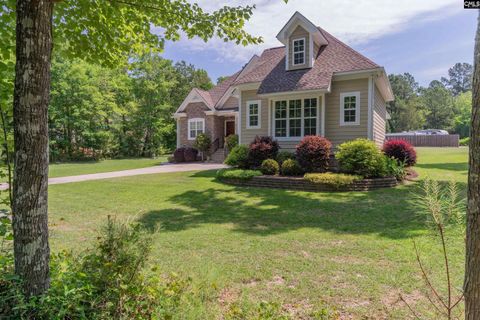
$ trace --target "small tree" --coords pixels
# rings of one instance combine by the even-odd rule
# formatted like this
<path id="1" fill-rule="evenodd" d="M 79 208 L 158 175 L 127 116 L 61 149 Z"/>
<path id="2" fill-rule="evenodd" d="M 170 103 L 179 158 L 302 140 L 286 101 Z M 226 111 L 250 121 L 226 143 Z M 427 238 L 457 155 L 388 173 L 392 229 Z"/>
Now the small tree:
<path id="1" fill-rule="evenodd" d="M 195 146 L 201 153 L 202 151 L 202 160 L 206 160 L 204 158 L 205 153 L 208 153 L 210 150 L 211 144 L 211 140 L 209 136 L 204 133 L 200 133 L 196 138 L 195 142 Z"/>

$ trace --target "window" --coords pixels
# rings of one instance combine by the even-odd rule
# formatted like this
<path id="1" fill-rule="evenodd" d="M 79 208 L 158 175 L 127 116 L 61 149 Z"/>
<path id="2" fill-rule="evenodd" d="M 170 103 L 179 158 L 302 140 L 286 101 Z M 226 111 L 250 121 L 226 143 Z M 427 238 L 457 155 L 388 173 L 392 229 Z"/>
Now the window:
<path id="1" fill-rule="evenodd" d="M 293 40 L 293 65 L 300 65 L 305 63 L 305 39 L 304 38 L 300 39 Z"/>
<path id="2" fill-rule="evenodd" d="M 352 92 L 350 93 L 340 93 L 340 100 L 341 98 L 340 105 L 341 108 L 340 113 L 340 125 L 359 125 L 360 115 L 360 92 Z"/>
<path id="3" fill-rule="evenodd" d="M 194 118 L 188 120 L 188 140 L 195 140 L 197 136 L 205 131 L 205 122 L 203 118 Z"/>
<path id="4" fill-rule="evenodd" d="M 310 98 L 306 99 L 298 99 L 275 101 L 274 106 L 274 118 L 273 122 L 274 126 L 274 136 L 277 138 L 300 138 L 306 135 L 313 135 L 317 134 L 317 126 L 318 106 L 316 98 Z"/>
<path id="5" fill-rule="evenodd" d="M 317 99 L 313 98 L 314 99 L 305 99 L 304 102 L 304 135 L 315 135 L 317 134 L 316 130 L 317 122 Z"/>
<path id="6" fill-rule="evenodd" d="M 261 105 L 261 101 L 257 100 L 258 101 L 247 101 L 247 129 L 257 129 L 261 127 L 261 117 L 260 113 Z"/>

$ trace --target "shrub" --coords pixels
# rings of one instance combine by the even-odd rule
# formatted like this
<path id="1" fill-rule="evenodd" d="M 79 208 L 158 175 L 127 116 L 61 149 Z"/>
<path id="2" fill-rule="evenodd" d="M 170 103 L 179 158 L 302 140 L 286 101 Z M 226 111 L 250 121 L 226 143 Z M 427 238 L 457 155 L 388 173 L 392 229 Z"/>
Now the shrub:
<path id="1" fill-rule="evenodd" d="M 331 142 L 325 138 L 318 136 L 305 136 L 297 146 L 296 149 L 296 157 L 300 165 L 304 170 L 308 172 L 312 172 L 316 171 L 321 172 L 326 171 L 330 155 L 331 147 Z"/>
<path id="2" fill-rule="evenodd" d="M 245 169 L 248 168 L 248 156 L 249 150 L 247 146 L 243 145 L 238 145 L 232 149 L 229 153 L 224 163 L 228 165 Z"/>
<path id="3" fill-rule="evenodd" d="M 406 141 L 402 140 L 389 140 L 384 143 L 383 147 L 383 151 L 387 157 L 395 159 L 407 166 L 411 166 L 415 165 L 416 161 L 416 152 L 412 145 Z"/>
<path id="4" fill-rule="evenodd" d="M 355 140 L 345 142 L 338 146 L 338 151 L 335 156 L 338 162 L 341 171 L 348 173 L 359 175 L 369 178 L 372 177 L 382 177 L 387 175 L 385 157 L 376 146 L 374 142 L 366 139 L 357 139 Z"/>
<path id="5" fill-rule="evenodd" d="M 279 152 L 278 153 L 276 159 L 279 164 L 282 165 L 284 161 L 291 159 L 295 160 L 295 154 L 291 152 L 285 151 L 281 151 Z"/>
<path id="6" fill-rule="evenodd" d="M 197 160 L 198 152 L 198 150 L 194 148 L 190 147 L 186 147 L 184 151 L 184 157 L 186 162 L 192 162 Z"/>
<path id="7" fill-rule="evenodd" d="M 459 140 L 460 147 L 461 146 L 469 146 L 470 140 L 470 138 L 468 137 L 466 137 Z"/>
<path id="8" fill-rule="evenodd" d="M 52 255 L 51 264 L 51 286 L 47 293 L 39 297 L 27 298 L 20 293 L 20 283 L 10 276 L 0 272 L 0 318 L 25 319 L 170 319 L 179 312 L 180 300 L 188 288 L 189 281 L 181 279 L 174 275 L 165 278 L 158 274 L 155 269 L 145 270 L 150 250 L 150 239 L 138 224 L 120 223 L 110 218 L 99 235 L 95 247 L 79 255 L 68 253 Z"/>
<path id="9" fill-rule="evenodd" d="M 249 180 L 255 176 L 261 176 L 262 172 L 258 170 L 252 170 L 236 169 L 230 168 L 228 169 L 222 169 L 218 171 L 217 172 L 217 176 L 220 180 L 224 179 L 241 180 Z"/>
<path id="10" fill-rule="evenodd" d="M 319 184 L 325 184 L 333 187 L 338 189 L 339 187 L 350 185 L 356 181 L 362 180 L 363 178 L 362 176 L 346 174 L 338 173 L 308 173 L 304 175 L 304 179 L 312 183 Z"/>
<path id="11" fill-rule="evenodd" d="M 281 168 L 281 174 L 287 176 L 299 176 L 303 174 L 303 170 L 297 161 L 293 159 L 287 159 L 282 163 Z"/>
<path id="12" fill-rule="evenodd" d="M 263 137 L 256 136 L 254 140 L 250 143 L 249 148 L 249 152 L 248 156 L 249 160 L 249 165 L 254 168 L 258 168 L 264 160 L 269 159 L 275 159 L 277 155 L 279 148 L 278 142 L 271 137 L 267 136 L 261 136 Z"/>
<path id="13" fill-rule="evenodd" d="M 393 158 L 389 158 L 386 156 L 384 156 L 385 165 L 386 169 L 386 173 L 388 176 L 392 176 L 396 178 L 399 182 L 400 181 L 404 180 L 407 174 L 407 172 L 405 168 L 405 164 L 403 162 L 399 162 L 397 159 Z"/>
<path id="14" fill-rule="evenodd" d="M 231 150 L 237 146 L 238 144 L 238 135 L 234 134 L 230 134 L 232 135 L 227 136 L 225 140 L 226 145 L 227 149 L 227 150 Z"/>
<path id="15" fill-rule="evenodd" d="M 185 149 L 184 147 L 180 147 L 175 150 L 173 155 L 175 162 L 179 163 L 181 162 L 185 162 Z"/>
<path id="16" fill-rule="evenodd" d="M 198 134 L 195 140 L 195 146 L 198 150 L 202 152 L 202 160 L 204 155 L 204 154 L 208 152 L 210 149 L 211 145 L 211 141 L 210 137 L 206 134 L 205 133 L 202 133 Z"/>
<path id="17" fill-rule="evenodd" d="M 261 165 L 260 170 L 264 175 L 275 175 L 279 173 L 279 165 L 277 161 L 273 159 L 267 159 L 263 161 Z"/>

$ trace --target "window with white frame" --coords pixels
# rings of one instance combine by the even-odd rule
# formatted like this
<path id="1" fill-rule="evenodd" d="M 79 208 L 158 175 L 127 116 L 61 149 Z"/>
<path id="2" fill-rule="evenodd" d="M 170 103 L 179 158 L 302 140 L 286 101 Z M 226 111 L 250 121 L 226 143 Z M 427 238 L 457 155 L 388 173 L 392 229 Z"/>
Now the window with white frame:
<path id="1" fill-rule="evenodd" d="M 274 130 L 273 130 L 275 138 L 294 138 L 292 139 L 300 138 L 306 135 L 313 135 L 317 134 L 317 127 L 318 107 L 317 98 L 309 98 L 305 99 L 296 99 L 275 101 L 273 107 L 274 108 L 273 113 L 274 118 L 273 121 Z"/>
<path id="2" fill-rule="evenodd" d="M 193 118 L 188 120 L 188 139 L 191 140 L 195 140 L 197 136 L 205 131 L 205 120 L 202 118 Z"/>
<path id="3" fill-rule="evenodd" d="M 258 101 L 247 101 L 247 128 L 250 129 L 257 129 L 261 127 L 261 112 L 260 114 L 261 106 L 261 101 L 257 100 Z"/>
<path id="4" fill-rule="evenodd" d="M 360 92 L 351 92 L 347 93 L 340 93 L 340 125 L 359 125 L 360 121 Z"/>
<path id="5" fill-rule="evenodd" d="M 293 40 L 293 65 L 300 65 L 305 63 L 305 38 L 300 38 L 302 39 L 297 39 Z"/>

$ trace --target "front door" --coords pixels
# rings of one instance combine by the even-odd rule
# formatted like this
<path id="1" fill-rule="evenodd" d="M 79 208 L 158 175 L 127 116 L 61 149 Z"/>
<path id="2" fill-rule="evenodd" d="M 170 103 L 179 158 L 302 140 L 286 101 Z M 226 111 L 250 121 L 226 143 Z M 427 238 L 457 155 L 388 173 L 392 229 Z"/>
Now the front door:
<path id="1" fill-rule="evenodd" d="M 226 121 L 225 124 L 225 136 L 227 136 L 235 134 L 235 121 L 231 120 L 233 121 Z"/>

